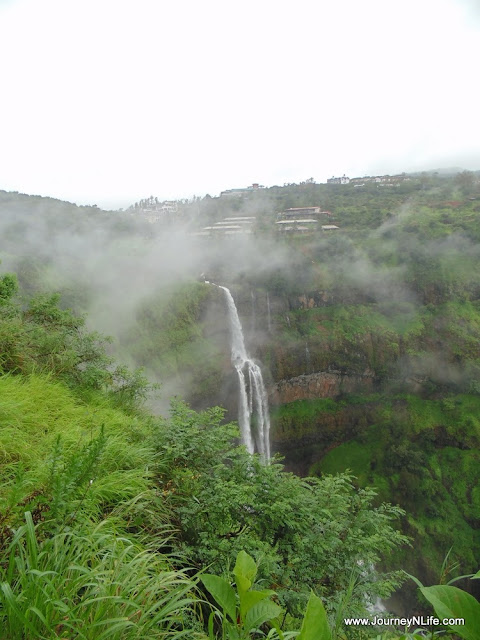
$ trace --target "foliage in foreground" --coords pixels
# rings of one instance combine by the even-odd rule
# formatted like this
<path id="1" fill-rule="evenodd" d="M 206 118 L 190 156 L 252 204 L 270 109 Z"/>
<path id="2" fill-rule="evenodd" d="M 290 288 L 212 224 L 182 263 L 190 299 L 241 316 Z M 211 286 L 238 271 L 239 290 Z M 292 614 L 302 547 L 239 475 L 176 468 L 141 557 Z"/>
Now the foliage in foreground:
<path id="1" fill-rule="evenodd" d="M 331 635 L 325 610 L 320 599 L 311 592 L 300 632 L 282 632 L 281 628 L 284 611 L 271 599 L 277 594 L 270 590 L 256 590 L 252 588 L 257 574 L 257 566 L 253 558 L 243 551 L 239 551 L 233 571 L 235 577 L 236 591 L 226 579 L 210 574 L 204 574 L 200 577 L 204 585 L 219 607 L 217 611 L 211 612 L 208 623 L 209 639 L 213 640 L 221 635 L 222 640 L 247 640 L 253 635 L 266 636 L 259 628 L 266 624 L 270 629 L 267 638 L 285 640 L 296 637 L 300 640 L 330 640 Z M 215 635 L 214 628 L 215 621 L 219 624 L 220 629 Z"/>
<path id="2" fill-rule="evenodd" d="M 355 490 L 352 477 L 345 474 L 303 479 L 285 472 L 278 460 L 264 466 L 259 459 L 233 443 L 233 437 L 238 435 L 236 426 L 222 425 L 223 411 L 217 408 L 198 414 L 179 401 L 173 403 L 171 420 L 159 427 L 155 440 L 159 459 L 155 471 L 166 503 L 171 508 L 178 533 L 172 545 L 188 557 L 199 569 L 208 566 L 221 576 L 234 565 L 237 553 L 244 549 L 259 563 L 259 577 L 264 585 L 275 590 L 281 603 L 291 615 L 298 617 L 305 606 L 311 589 L 323 597 L 331 613 L 353 582 L 348 608 L 352 615 L 359 615 L 379 597 L 386 597 L 402 582 L 400 573 L 381 574 L 374 570 L 374 565 L 407 540 L 393 526 L 403 513 L 401 509 L 388 504 L 372 507 L 376 493 L 372 489 Z"/>
<path id="3" fill-rule="evenodd" d="M 100 345 L 86 335 L 71 313 L 59 310 L 54 299 L 37 298 L 24 308 L 11 302 L 16 288 L 14 277 L 0 280 L 0 458 L 0 627 L 6 638 L 177 638 L 212 638 L 227 627 L 215 613 L 209 620 L 210 607 L 204 602 L 214 583 L 225 585 L 233 564 L 238 588 L 227 637 L 246 637 L 293 638 L 308 600 L 306 620 L 325 617 L 321 597 L 338 637 L 342 637 L 341 616 L 365 614 L 368 604 L 389 594 L 401 580 L 398 574 L 380 575 L 373 566 L 406 540 L 392 526 L 403 511 L 386 504 L 373 508 L 374 491 L 355 489 L 348 475 L 303 480 L 285 472 L 277 461 L 265 466 L 235 443 L 239 431 L 232 425 L 222 425 L 223 411 L 217 408 L 199 414 L 176 401 L 170 420 L 154 420 L 136 412 L 135 405 L 145 387 L 132 385 L 115 408 L 110 400 L 117 391 L 122 394 Z M 304 622 L 299 639 L 322 638 L 315 626 L 311 634 Z M 95 346 L 93 360 L 85 360 L 84 339 Z M 203 594 L 197 573 L 208 569 L 212 573 L 203 575 Z M 250 614 L 262 601 L 263 614 Z M 241 572 L 238 557 L 246 563 Z"/>
<path id="4" fill-rule="evenodd" d="M 92 530 L 83 532 L 77 529 L 61 532 L 42 541 L 38 541 L 31 513 L 26 512 L 26 523 L 17 530 L 8 549 L 8 561 L 3 564 L 1 571 L 0 618 L 6 639 L 13 640 L 25 638 L 65 637 L 86 640 L 100 640 L 110 638 L 170 638 L 191 637 L 195 629 L 189 628 L 188 622 L 195 599 L 193 594 L 194 584 L 183 571 L 172 569 L 164 557 L 146 550 L 112 529 L 112 523 L 105 521 L 93 526 Z"/>
<path id="5" fill-rule="evenodd" d="M 109 402 L 85 403 L 63 384 L 44 376 L 7 376 L 0 377 L 0 603 L 1 639 L 62 637 L 71 639 L 195 637 L 202 627 L 196 615 L 198 596 L 194 593 L 195 583 L 178 561 L 174 563 L 162 550 L 169 534 L 168 517 L 153 487 L 149 468 L 154 452 L 149 442 L 149 420 L 113 409 Z"/>
<path id="6" fill-rule="evenodd" d="M 338 609 L 336 619 L 330 625 L 321 599 L 311 593 L 307 604 L 300 631 L 283 632 L 282 628 L 286 613 L 271 600 L 276 596 L 274 591 L 253 589 L 258 567 L 252 557 L 241 550 L 237 556 L 233 573 L 236 589 L 226 579 L 210 574 L 203 574 L 200 579 L 219 608 L 210 614 L 208 625 L 209 640 L 246 640 L 252 637 L 266 637 L 275 640 L 288 640 L 293 637 L 299 640 L 343 640 L 347 638 L 363 638 L 372 637 L 369 628 L 375 633 L 389 620 L 393 623 L 391 628 L 396 630 L 386 632 L 376 636 L 376 640 L 422 640 L 427 638 L 448 637 L 476 640 L 480 637 L 480 604 L 468 593 L 450 585 L 457 580 L 466 577 L 480 578 L 480 571 L 474 576 L 464 576 L 454 579 L 447 584 L 425 587 L 414 577 L 409 575 L 417 584 L 421 593 L 433 608 L 438 620 L 429 624 L 435 616 L 426 616 L 420 627 L 409 631 L 399 623 L 387 612 L 371 614 L 362 620 L 350 620 L 350 626 L 342 627 L 342 607 Z"/>
<path id="7" fill-rule="evenodd" d="M 176 402 L 171 420 L 159 421 L 111 408 L 110 402 L 85 402 L 60 382 L 41 375 L 0 377 L 0 581 L 3 585 L 0 624 L 9 629 L 10 637 L 51 637 L 55 628 L 74 637 L 157 637 L 148 625 L 151 617 L 169 610 L 154 611 L 150 593 L 175 605 L 175 614 L 161 618 L 162 634 L 201 634 L 208 616 L 195 583 L 198 570 L 225 576 L 242 548 L 257 560 L 259 588 L 276 590 L 276 605 L 288 610 L 289 629 L 298 628 L 311 588 L 322 597 L 332 617 L 350 584 L 354 584 L 353 595 L 344 609 L 352 614 L 365 610 L 366 600 L 391 591 L 399 576 L 378 576 L 369 568 L 392 546 L 403 541 L 390 524 L 400 513 L 389 507 L 371 509 L 371 493 L 354 491 L 348 477 L 304 480 L 283 472 L 280 463 L 264 466 L 234 443 L 239 431 L 234 425 L 220 425 L 223 413 L 219 408 L 199 414 Z M 144 594 L 135 587 L 143 574 L 148 585 Z"/>

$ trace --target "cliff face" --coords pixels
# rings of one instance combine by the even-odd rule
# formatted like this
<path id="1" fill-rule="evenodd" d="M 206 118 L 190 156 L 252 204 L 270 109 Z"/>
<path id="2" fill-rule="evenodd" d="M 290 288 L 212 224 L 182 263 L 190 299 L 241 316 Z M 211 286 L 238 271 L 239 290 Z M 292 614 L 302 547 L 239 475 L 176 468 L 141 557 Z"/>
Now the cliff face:
<path id="1" fill-rule="evenodd" d="M 338 371 L 318 372 L 278 381 L 271 386 L 269 395 L 272 419 L 272 449 L 281 453 L 285 456 L 288 468 L 300 475 L 307 475 L 311 466 L 331 448 L 353 437 L 373 421 L 372 406 L 338 407 L 322 406 L 320 400 L 334 400 L 345 394 L 370 394 L 374 391 L 375 380 L 372 372 L 367 370 L 363 376 L 345 374 Z"/>
<path id="2" fill-rule="evenodd" d="M 334 398 L 346 393 L 373 393 L 375 383 L 375 376 L 373 370 L 367 369 L 363 375 L 352 375 L 338 371 L 318 372 L 310 374 L 304 374 L 285 380 L 281 380 L 271 385 L 269 397 L 272 406 L 290 403 L 299 400 L 310 400 L 318 398 Z"/>
<path id="3" fill-rule="evenodd" d="M 454 544 L 464 573 L 475 569 L 474 550 L 480 550 L 478 514 L 480 510 L 478 441 L 480 406 L 480 306 L 479 251 L 464 237 L 452 237 L 453 223 L 462 235 L 469 227 L 476 244 L 480 241 L 479 217 L 467 211 L 461 221 L 459 212 L 447 220 L 417 208 L 393 221 L 373 234 L 369 211 L 354 209 L 350 218 L 360 233 L 343 229 L 337 235 L 279 239 L 270 255 L 259 246 L 255 252 L 247 252 L 241 269 L 235 258 L 239 251 L 237 245 L 224 267 L 213 265 L 208 279 L 230 287 L 241 319 L 247 352 L 260 363 L 270 398 L 272 451 L 284 455 L 286 468 L 301 475 L 351 470 L 360 487 L 374 486 L 379 500 L 399 504 L 406 509 L 405 532 L 416 540 L 409 571 L 430 581 L 448 549 Z M 212 286 L 195 316 L 199 328 L 195 356 L 181 361 L 189 390 L 187 397 L 196 408 L 217 404 L 227 407 L 227 419 L 238 419 L 238 381 L 231 364 L 227 315 L 223 297 Z M 183 356 L 182 345 L 172 355 Z"/>

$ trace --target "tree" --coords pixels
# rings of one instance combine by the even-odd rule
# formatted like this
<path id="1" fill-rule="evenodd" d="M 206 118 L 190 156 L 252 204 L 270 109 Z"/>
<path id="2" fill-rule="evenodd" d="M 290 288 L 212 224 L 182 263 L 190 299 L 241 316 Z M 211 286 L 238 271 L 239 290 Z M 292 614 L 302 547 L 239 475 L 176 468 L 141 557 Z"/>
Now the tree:
<path id="1" fill-rule="evenodd" d="M 277 459 L 266 466 L 231 440 L 239 432 L 234 424 L 222 425 L 223 411 L 217 408 L 201 413 L 194 412 L 181 402 L 174 401 L 171 419 L 162 423 L 155 440 L 159 449 L 157 475 L 164 499 L 170 506 L 178 531 L 175 546 L 189 557 L 199 569 L 207 566 L 217 574 L 225 574 L 234 563 L 237 553 L 243 550 L 255 558 L 259 565 L 259 578 L 278 593 L 280 602 L 292 614 L 298 616 L 304 607 L 311 589 L 326 599 L 328 610 L 333 611 L 354 581 L 353 593 L 349 605 L 350 612 L 362 613 L 368 601 L 388 595 L 401 581 L 398 574 L 379 575 L 372 568 L 393 549 L 407 540 L 392 525 L 404 512 L 387 504 L 374 508 L 372 504 L 376 494 L 372 489 L 358 490 L 354 488 L 352 476 L 346 475 L 302 479 L 285 471 Z"/>

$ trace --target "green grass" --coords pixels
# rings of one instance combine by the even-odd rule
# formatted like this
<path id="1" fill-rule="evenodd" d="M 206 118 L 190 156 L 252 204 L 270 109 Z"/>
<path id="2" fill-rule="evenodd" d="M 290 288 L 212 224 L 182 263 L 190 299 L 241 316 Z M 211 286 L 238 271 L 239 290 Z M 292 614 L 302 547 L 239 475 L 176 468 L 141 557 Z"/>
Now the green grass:
<path id="1" fill-rule="evenodd" d="M 325 455 L 321 462 L 321 472 L 327 474 L 333 474 L 349 470 L 357 477 L 362 485 L 366 484 L 367 478 L 366 470 L 370 468 L 371 452 L 370 448 L 364 446 L 360 447 L 357 442 L 346 442 L 340 445 Z M 311 473 L 315 473 L 315 469 L 319 467 L 316 465 L 311 469 Z"/>
<path id="2" fill-rule="evenodd" d="M 195 601 L 194 592 L 195 586 L 184 571 L 172 569 L 167 558 L 157 553 L 150 552 L 114 531 L 107 521 L 101 522 L 86 532 L 75 531 L 63 532 L 44 540 L 38 540 L 31 514 L 26 512 L 24 525 L 18 529 L 8 549 L 9 565 L 1 569 L 0 614 L 3 637 L 13 640 L 56 637 L 88 640 L 170 638 L 184 638 L 203 637 L 188 622 Z"/>
<path id="3" fill-rule="evenodd" d="M 156 455 L 152 440 L 152 425 L 147 417 L 129 415 L 112 408 L 107 397 L 90 404 L 83 402 L 63 384 L 43 375 L 0 377 L 0 626 L 7 639 L 65 637 L 89 640 L 107 639 L 199 637 L 195 585 L 184 570 L 176 568 L 163 549 L 172 533 L 171 515 L 158 494 L 151 470 Z"/>
<path id="4" fill-rule="evenodd" d="M 272 408 L 270 414 L 276 440 L 292 438 L 300 438 L 309 433 L 316 433 L 319 421 L 325 414 L 329 415 L 333 415 L 338 411 L 339 407 L 338 403 L 334 400 L 330 398 L 319 398 L 311 400 L 299 400 L 276 407 Z"/>
<path id="5" fill-rule="evenodd" d="M 150 495 L 150 503 L 153 499 L 152 493 L 151 468 L 154 452 L 148 420 L 123 413 L 111 407 L 107 398 L 95 404 L 85 404 L 61 383 L 52 380 L 47 376 L 33 375 L 28 377 L 0 376 L 0 514 L 3 513 L 0 528 L 13 527 L 25 510 L 30 509 L 39 516 L 72 523 L 78 518 L 101 518 L 114 507 L 130 501 L 136 497 Z M 157 504 L 159 518 L 166 510 Z"/>
<path id="6" fill-rule="evenodd" d="M 149 454 L 142 443 L 149 430 L 140 418 L 127 415 L 121 411 L 112 408 L 106 397 L 98 396 L 99 401 L 95 403 L 84 403 L 70 390 L 64 384 L 44 375 L 31 375 L 26 377 L 12 376 L 0 376 L 0 471 L 4 465 L 21 460 L 23 465 L 29 469 L 41 466 L 52 448 L 57 436 L 61 435 L 66 450 L 73 451 L 99 434 L 102 425 L 108 424 L 109 429 L 111 454 L 109 463 L 113 469 L 121 466 L 127 459 L 130 468 L 138 468 L 141 459 L 146 460 Z M 128 453 L 125 449 L 125 445 L 129 446 Z"/>

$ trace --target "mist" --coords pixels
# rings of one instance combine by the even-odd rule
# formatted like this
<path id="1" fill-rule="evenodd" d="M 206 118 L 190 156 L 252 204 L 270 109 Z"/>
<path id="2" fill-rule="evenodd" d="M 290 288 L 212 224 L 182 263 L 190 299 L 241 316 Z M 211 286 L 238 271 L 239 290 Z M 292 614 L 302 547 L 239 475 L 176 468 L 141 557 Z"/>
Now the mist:
<path id="1" fill-rule="evenodd" d="M 182 202 L 173 220 L 151 223 L 134 209 L 114 213 L 44 198 L 2 193 L 1 206 L 2 270 L 17 272 L 23 293 L 30 296 L 45 290 L 61 292 L 62 305 L 87 316 L 87 328 L 113 337 L 112 354 L 132 367 L 143 367 L 151 380 L 162 385 L 161 399 L 154 406 L 164 408 L 170 395 L 187 395 L 191 392 L 193 369 L 184 363 L 218 358 L 228 370 L 228 324 L 225 305 L 212 291 L 200 292 L 205 279 L 230 288 L 237 302 L 248 344 L 259 357 L 289 333 L 296 308 L 331 306 L 339 303 L 372 305 L 387 319 L 413 323 L 425 314 L 425 306 L 434 299 L 438 304 L 448 297 L 448 291 L 435 290 L 438 270 L 443 271 L 443 288 L 448 287 L 447 269 L 461 270 L 471 285 L 465 296 L 476 295 L 476 279 L 465 274 L 480 257 L 480 243 L 461 229 L 445 236 L 423 238 L 416 224 L 419 198 L 380 196 L 395 206 L 375 219 L 367 233 L 363 232 L 359 242 L 352 232 L 319 233 L 305 237 L 301 243 L 279 233 L 274 222 L 279 211 L 288 207 L 325 202 L 340 225 L 345 217 L 342 191 L 328 191 L 321 185 L 297 186 L 262 189 L 250 198 L 236 199 L 204 197 Z M 172 349 L 174 361 L 163 363 L 147 333 L 169 334 L 175 315 L 187 313 L 202 329 Z M 197 232 L 227 217 L 255 216 L 254 234 L 199 236 Z M 435 350 L 431 350 L 426 362 L 406 365 L 404 357 L 398 364 L 399 376 L 412 376 L 412 366 L 421 375 L 436 368 L 431 365 Z M 171 300 L 193 296 L 197 301 L 185 310 Z M 233 394 L 232 379 L 222 382 L 222 397 Z M 438 368 L 450 370 L 452 380 L 462 380 L 462 371 L 442 366 Z M 438 346 L 438 361 L 445 362 L 444 346 Z M 275 319 L 267 318 L 267 299 Z M 266 378 L 272 383 L 274 375 L 267 367 Z M 195 393 L 196 402 L 201 404 L 201 393 Z M 194 282 L 197 286 L 194 295 L 189 288 Z M 210 353 L 207 341 L 216 345 Z M 419 287 L 419 275 L 426 281 Z M 353 225 L 348 217 L 343 224 Z"/>

